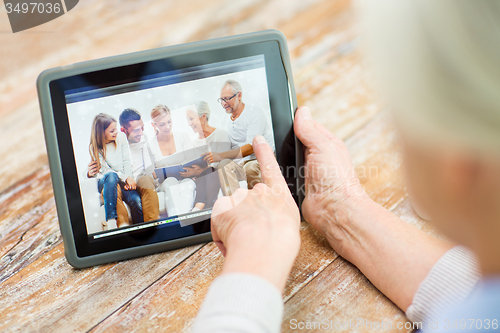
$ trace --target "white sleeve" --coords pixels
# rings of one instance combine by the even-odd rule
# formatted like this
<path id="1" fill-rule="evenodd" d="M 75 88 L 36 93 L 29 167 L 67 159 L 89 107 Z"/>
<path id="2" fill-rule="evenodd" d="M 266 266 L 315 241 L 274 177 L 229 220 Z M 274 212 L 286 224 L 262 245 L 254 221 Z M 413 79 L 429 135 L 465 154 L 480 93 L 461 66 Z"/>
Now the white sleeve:
<path id="1" fill-rule="evenodd" d="M 204 301 L 198 313 L 192 328 L 192 333 L 225 332 L 242 332 L 263 333 L 280 332 L 283 313 L 283 301 L 279 290 L 269 282 L 255 275 L 240 273 L 222 274 L 215 279 L 208 291 Z"/>
<path id="2" fill-rule="evenodd" d="M 103 177 L 106 173 L 111 172 L 115 172 L 114 170 L 110 168 L 110 167 L 106 161 L 102 156 L 100 152 L 99 155 L 99 162 L 101 166 L 101 167 L 98 172 L 97 177 L 98 179 Z"/>
<path id="3" fill-rule="evenodd" d="M 217 128 L 214 133 L 215 134 L 214 138 L 210 144 L 210 149 L 211 151 L 220 153 L 221 152 L 225 152 L 229 150 L 231 150 L 231 143 L 229 135 L 224 129 L 221 129 Z"/>
<path id="4" fill-rule="evenodd" d="M 214 142 L 218 142 L 227 144 L 230 143 L 230 138 L 228 133 L 226 130 L 219 128 L 217 128 L 214 133 L 216 135 L 214 138 Z"/>
<path id="5" fill-rule="evenodd" d="M 436 319 L 452 306 L 460 304 L 469 296 L 480 279 L 479 266 L 476 258 L 472 252 L 463 247 L 457 246 L 448 251 L 436 262 L 420 285 L 413 298 L 412 303 L 408 308 L 405 315 L 413 322 L 423 322 L 424 327 L 427 327 L 427 321 Z"/>

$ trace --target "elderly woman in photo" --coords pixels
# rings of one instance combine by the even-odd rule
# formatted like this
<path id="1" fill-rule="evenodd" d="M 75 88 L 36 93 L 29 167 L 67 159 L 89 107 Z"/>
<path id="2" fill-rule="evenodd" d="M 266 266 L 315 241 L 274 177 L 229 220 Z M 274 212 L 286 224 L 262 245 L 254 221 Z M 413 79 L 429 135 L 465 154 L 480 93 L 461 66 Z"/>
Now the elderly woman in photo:
<path id="1" fill-rule="evenodd" d="M 224 195 L 232 195 L 240 186 L 240 181 L 246 181 L 247 179 L 244 168 L 234 161 L 243 158 L 241 148 L 231 149 L 231 140 L 228 132 L 221 128 L 216 128 L 209 125 L 210 109 L 208 104 L 204 101 L 199 101 L 194 104 L 194 108 L 186 111 L 188 123 L 198 135 L 195 146 L 199 148 L 199 152 L 205 157 L 204 160 L 218 170 L 221 188 Z"/>
<path id="2" fill-rule="evenodd" d="M 210 151 L 219 152 L 227 151 L 231 148 L 231 144 L 228 132 L 221 128 L 216 128 L 210 125 L 209 122 L 211 111 L 207 102 L 203 101 L 197 101 L 191 106 L 193 107 L 187 109 L 186 114 L 188 124 L 198 136 L 194 142 L 195 147 L 209 146 Z M 202 152 L 206 154 L 206 151 Z"/>
<path id="3" fill-rule="evenodd" d="M 223 129 L 210 126 L 209 122 L 211 110 L 208 104 L 204 101 L 197 101 L 191 107 L 186 110 L 186 115 L 189 125 L 198 136 L 193 143 L 195 147 L 194 151 L 196 156 L 205 156 L 204 160 L 208 163 L 207 167 L 203 169 L 195 165 L 185 176 L 204 176 L 205 187 L 207 190 L 207 201 L 213 202 L 216 198 L 220 186 L 224 195 L 229 195 L 240 186 L 237 181 L 231 189 L 231 182 L 227 179 L 238 179 L 231 167 L 230 162 L 235 163 L 229 159 L 219 162 L 214 161 L 210 159 L 212 153 L 220 153 L 225 152 L 231 149 L 231 144 L 229 134 Z M 244 171 L 240 168 L 240 179 L 245 179 Z M 210 174 L 216 168 L 218 177 Z"/>

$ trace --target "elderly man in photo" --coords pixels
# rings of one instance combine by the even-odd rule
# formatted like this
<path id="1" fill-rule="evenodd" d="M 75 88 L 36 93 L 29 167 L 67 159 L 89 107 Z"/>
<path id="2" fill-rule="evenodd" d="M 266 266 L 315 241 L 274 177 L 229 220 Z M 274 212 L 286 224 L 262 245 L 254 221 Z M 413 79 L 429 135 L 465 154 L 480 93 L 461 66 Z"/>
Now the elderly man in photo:
<path id="1" fill-rule="evenodd" d="M 119 119 L 121 129 L 127 136 L 131 153 L 132 165 L 132 171 L 133 177 L 137 184 L 137 190 L 141 197 L 144 220 L 146 222 L 159 219 L 159 202 L 157 194 L 155 190 L 155 181 L 152 176 L 154 168 L 153 161 L 147 141 L 144 134 L 144 125 L 140 113 L 136 110 L 131 108 L 127 108 L 120 114 Z"/>
<path id="2" fill-rule="evenodd" d="M 232 150 L 224 153 L 212 153 L 210 161 L 213 162 L 221 161 L 219 168 L 224 167 L 228 172 L 224 172 L 224 178 L 225 186 L 231 189 L 231 193 L 239 186 L 237 181 L 246 179 L 248 185 L 248 189 L 252 189 L 256 184 L 262 182 L 260 168 L 252 147 L 252 142 L 255 137 L 259 135 L 263 136 L 271 147 L 274 153 L 275 150 L 271 127 L 267 120 L 266 116 L 262 110 L 255 106 L 246 104 L 242 100 L 243 91 L 240 84 L 234 80 L 228 80 L 223 85 L 218 101 L 230 116 L 226 129 L 229 135 Z"/>

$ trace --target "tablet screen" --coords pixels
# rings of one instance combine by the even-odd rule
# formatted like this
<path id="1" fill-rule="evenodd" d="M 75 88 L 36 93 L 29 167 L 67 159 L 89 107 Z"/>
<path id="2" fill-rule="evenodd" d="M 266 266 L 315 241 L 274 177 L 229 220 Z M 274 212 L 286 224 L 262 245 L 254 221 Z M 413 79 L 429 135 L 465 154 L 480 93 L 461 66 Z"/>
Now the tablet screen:
<path id="1" fill-rule="evenodd" d="M 263 135 L 283 167 L 281 152 L 286 137 L 291 135 L 292 115 L 288 83 L 276 42 L 262 42 L 251 46 L 247 45 L 178 56 L 71 76 L 50 82 L 50 88 L 67 200 L 78 256 L 84 256 L 170 240 L 208 232 L 213 203 L 222 196 L 231 195 L 239 187 L 250 188 L 260 181 L 259 167 L 254 154 L 247 149 L 256 135 Z"/>
<path id="2" fill-rule="evenodd" d="M 242 58 L 145 76 L 141 81 L 85 91 L 65 91 L 65 97 L 75 161 L 85 217 L 87 233 L 92 234 L 92 239 L 99 239 L 164 224 L 175 223 L 185 226 L 204 220 L 209 217 L 215 200 L 221 196 L 231 194 L 235 189 L 228 185 L 227 178 L 236 178 L 238 187 L 248 187 L 248 179 L 245 171 L 255 159 L 255 155 L 230 157 L 226 160 L 203 164 L 207 152 L 224 153 L 251 143 L 252 132 L 262 131 L 274 151 L 274 142 L 264 55 Z M 124 189 L 128 176 L 141 185 L 140 177 L 149 177 L 158 198 L 152 201 L 142 188 Z M 106 204 L 116 206 L 112 199 L 123 201 L 127 211 L 124 218 L 104 232 L 106 217 L 117 218 L 116 208 L 107 209 Z M 101 164 L 100 169 L 95 175 L 89 176 L 89 164 L 94 158 L 92 154 L 96 145 Z M 104 198 L 110 183 L 117 180 L 122 194 L 117 198 Z M 140 208 L 130 197 L 135 197 L 142 201 L 142 219 L 132 210 Z M 99 144 L 105 136 L 107 127 L 114 130 L 109 143 Z M 233 122 L 231 111 L 240 107 L 241 103 L 244 111 Z M 192 175 L 182 165 L 198 159 L 198 164 L 191 164 Z M 149 208 L 153 213 L 144 211 Z"/>

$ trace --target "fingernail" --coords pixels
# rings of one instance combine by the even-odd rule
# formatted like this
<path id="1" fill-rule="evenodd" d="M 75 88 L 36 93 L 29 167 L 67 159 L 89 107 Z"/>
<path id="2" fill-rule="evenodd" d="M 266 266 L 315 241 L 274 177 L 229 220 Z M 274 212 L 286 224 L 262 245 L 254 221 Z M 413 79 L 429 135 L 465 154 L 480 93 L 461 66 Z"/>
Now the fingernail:
<path id="1" fill-rule="evenodd" d="M 260 135 L 256 136 L 255 139 L 256 143 L 261 144 L 266 143 L 266 141 L 264 137 Z"/>
<path id="2" fill-rule="evenodd" d="M 312 118 L 310 110 L 308 107 L 302 107 L 301 113 L 302 119 L 307 120 L 311 120 Z"/>

